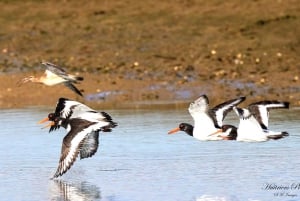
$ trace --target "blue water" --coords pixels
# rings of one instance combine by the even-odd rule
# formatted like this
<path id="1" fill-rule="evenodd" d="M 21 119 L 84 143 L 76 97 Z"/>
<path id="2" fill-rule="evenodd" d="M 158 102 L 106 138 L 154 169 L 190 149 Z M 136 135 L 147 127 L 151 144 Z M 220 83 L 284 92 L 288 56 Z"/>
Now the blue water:
<path id="1" fill-rule="evenodd" d="M 270 126 L 272 130 L 288 131 L 290 136 L 282 140 L 259 143 L 250 143 L 231 141 L 201 142 L 181 132 L 174 135 L 167 135 L 167 131 L 175 127 L 181 122 L 193 122 L 186 110 L 105 110 L 120 124 L 113 132 L 100 135 L 100 145 L 98 151 L 91 159 L 77 160 L 73 166 L 64 176 L 57 180 L 50 180 L 58 165 L 62 140 L 66 133 L 64 129 L 49 134 L 47 130 L 35 123 L 51 112 L 51 108 L 29 108 L 20 110 L 1 110 L 0 117 L 0 159 L 0 200 L 90 200 L 113 201 L 256 201 L 265 201 L 276 200 L 285 201 L 300 200 L 300 159 L 299 155 L 300 139 L 300 109 L 278 110 L 271 112 Z M 225 122 L 237 124 L 237 119 L 234 114 L 230 114 Z M 267 189 L 267 185 L 272 186 L 285 187 L 285 189 Z"/>

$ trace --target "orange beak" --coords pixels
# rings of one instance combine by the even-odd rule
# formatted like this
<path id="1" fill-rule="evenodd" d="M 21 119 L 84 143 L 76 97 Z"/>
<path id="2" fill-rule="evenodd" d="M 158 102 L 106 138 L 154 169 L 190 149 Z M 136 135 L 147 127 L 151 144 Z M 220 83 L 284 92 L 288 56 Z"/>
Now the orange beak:
<path id="1" fill-rule="evenodd" d="M 55 123 L 56 122 L 52 121 L 44 127 L 41 129 L 44 129 L 55 125 Z"/>
<path id="2" fill-rule="evenodd" d="M 175 128 L 169 131 L 168 134 L 173 134 L 181 130 L 180 129 L 178 126 L 177 128 Z"/>
<path id="3" fill-rule="evenodd" d="M 222 129 L 218 129 L 217 131 L 209 135 L 209 136 L 216 135 L 223 132 Z"/>
<path id="4" fill-rule="evenodd" d="M 49 121 L 49 118 L 47 117 L 43 119 L 38 122 L 38 124 L 41 124 L 47 121 Z"/>

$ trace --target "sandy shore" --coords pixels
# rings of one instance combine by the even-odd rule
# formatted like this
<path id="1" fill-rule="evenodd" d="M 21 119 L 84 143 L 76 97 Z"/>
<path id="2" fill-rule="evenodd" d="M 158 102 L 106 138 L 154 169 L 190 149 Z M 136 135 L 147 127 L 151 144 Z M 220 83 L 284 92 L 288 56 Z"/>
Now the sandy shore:
<path id="1" fill-rule="evenodd" d="M 42 106 L 47 106 L 54 107 L 58 98 L 63 97 L 80 101 L 96 108 L 161 108 L 188 107 L 188 104 L 202 94 L 207 94 L 210 99 L 212 105 L 218 104 L 228 99 L 235 98 L 239 96 L 246 96 L 245 106 L 254 101 L 258 101 L 267 99 L 272 100 L 281 100 L 290 101 L 293 106 L 300 106 L 299 93 L 289 93 L 291 89 L 285 89 L 279 87 L 275 89 L 261 83 L 246 83 L 228 80 L 220 82 L 212 81 L 197 81 L 185 83 L 176 83 L 169 81 L 133 80 L 120 79 L 109 75 L 105 76 L 101 76 L 93 74 L 79 74 L 86 79 L 80 84 L 76 85 L 79 89 L 83 91 L 84 97 L 80 97 L 63 85 L 58 85 L 51 87 L 35 83 L 27 83 L 20 86 L 17 85 L 18 81 L 31 74 L 29 73 L 1 75 L 0 78 L 1 85 L 0 108 L 18 108 Z M 36 73 L 38 75 L 43 73 Z"/>

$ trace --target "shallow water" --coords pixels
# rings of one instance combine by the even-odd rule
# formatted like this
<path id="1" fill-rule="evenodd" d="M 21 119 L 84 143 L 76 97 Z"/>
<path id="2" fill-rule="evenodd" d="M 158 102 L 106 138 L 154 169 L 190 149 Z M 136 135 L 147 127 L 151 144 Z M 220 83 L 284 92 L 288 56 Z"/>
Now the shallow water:
<path id="1" fill-rule="evenodd" d="M 92 158 L 76 161 L 72 168 L 62 177 L 56 180 L 49 179 L 54 173 L 57 167 L 61 147 L 61 143 L 65 133 L 64 129 L 49 134 L 47 130 L 43 129 L 36 122 L 52 111 L 46 108 L 31 108 L 20 110 L 2 110 L 0 114 L 0 143 L 0 154 L 1 162 L 0 166 L 1 200 L 88 200 L 115 201 L 193 201 L 255 201 L 276 200 L 285 201 L 300 200 L 300 176 L 299 172 L 300 162 L 299 152 L 300 138 L 300 109 L 271 111 L 270 129 L 288 131 L 290 136 L 282 140 L 259 143 L 247 143 L 233 141 L 205 142 L 199 141 L 181 132 L 175 135 L 167 135 L 167 131 L 175 127 L 181 122 L 193 122 L 186 110 L 134 110 L 106 111 L 120 124 L 113 132 L 100 135 L 100 146 L 98 151 Z M 237 120 L 235 114 L 230 114 L 225 122 L 236 124 Z M 279 189 L 270 189 L 276 185 Z"/>

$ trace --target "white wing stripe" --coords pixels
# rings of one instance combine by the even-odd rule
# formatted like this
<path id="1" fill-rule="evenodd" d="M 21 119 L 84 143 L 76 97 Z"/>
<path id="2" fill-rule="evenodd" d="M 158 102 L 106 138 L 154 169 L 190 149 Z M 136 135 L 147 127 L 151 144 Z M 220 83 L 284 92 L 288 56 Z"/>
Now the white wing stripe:
<path id="1" fill-rule="evenodd" d="M 56 175 L 60 175 L 67 171 L 68 168 L 70 168 L 70 166 L 76 159 L 77 155 L 76 151 L 78 151 L 78 147 L 80 143 L 87 135 L 93 131 L 95 131 L 99 130 L 102 126 L 101 122 L 97 122 L 96 124 L 92 125 L 76 134 L 76 135 L 71 141 L 71 146 L 69 151 L 67 155 L 64 160 L 60 162 L 57 172 L 58 173 L 59 171 L 59 174 L 54 174 Z"/>

